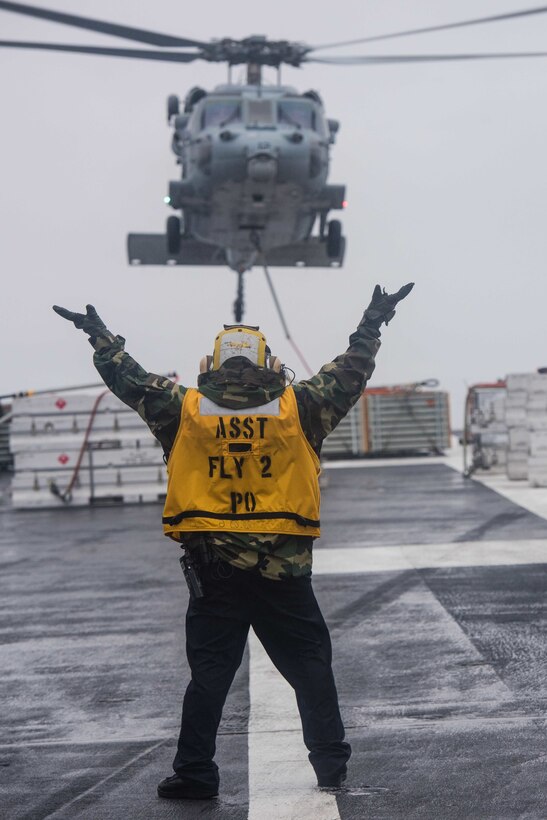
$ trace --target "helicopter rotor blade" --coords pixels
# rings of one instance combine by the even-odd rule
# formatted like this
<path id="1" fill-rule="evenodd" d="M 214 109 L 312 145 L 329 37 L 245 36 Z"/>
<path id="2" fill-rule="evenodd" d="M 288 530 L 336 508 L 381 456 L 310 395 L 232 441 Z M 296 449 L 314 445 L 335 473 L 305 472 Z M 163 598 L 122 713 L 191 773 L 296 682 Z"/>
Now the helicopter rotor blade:
<path id="1" fill-rule="evenodd" d="M 314 46 L 309 50 L 314 51 L 359 44 L 408 36 L 418 34 L 471 26 L 488 23 L 505 21 L 505 20 L 547 13 L 547 6 L 543 6 L 515 12 L 495 15 L 452 23 L 413 29 L 380 35 L 351 40 Z"/>
<path id="2" fill-rule="evenodd" d="M 201 52 L 185 52 L 157 51 L 149 49 L 140 49 L 82 46 L 76 46 L 61 44 L 51 44 L 32 42 L 0 41 L 0 48 L 6 48 L 29 49 L 97 55 L 110 56 L 170 62 L 186 63 L 205 58 Z"/>
<path id="3" fill-rule="evenodd" d="M 423 55 L 416 55 L 354 56 L 327 57 L 323 58 L 307 57 L 303 58 L 302 62 L 310 62 L 331 65 L 363 65 L 413 63 L 442 62 L 498 59 L 547 57 L 547 52 L 511 52 L 509 53 L 486 53 L 452 54 L 443 55 L 439 54 Z"/>
<path id="4" fill-rule="evenodd" d="M 43 19 L 79 28 L 124 38 L 129 40 L 141 42 L 156 46 L 175 47 L 205 47 L 209 44 L 200 41 L 168 35 L 84 17 L 55 11 L 19 3 L 0 1 L 0 10 L 6 11 Z"/>

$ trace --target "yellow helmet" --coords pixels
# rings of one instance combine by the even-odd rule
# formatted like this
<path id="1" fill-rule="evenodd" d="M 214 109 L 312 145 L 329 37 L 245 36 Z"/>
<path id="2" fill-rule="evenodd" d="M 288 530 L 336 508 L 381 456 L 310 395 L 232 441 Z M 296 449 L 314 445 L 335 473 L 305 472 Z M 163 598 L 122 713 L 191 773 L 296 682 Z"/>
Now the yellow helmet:
<path id="1" fill-rule="evenodd" d="M 265 336 L 260 332 L 259 327 L 240 324 L 238 325 L 224 325 L 224 329 L 218 333 L 215 339 L 213 355 L 204 357 L 200 364 L 200 372 L 206 372 L 210 370 L 217 370 L 229 359 L 236 356 L 246 357 L 252 363 L 261 368 L 270 368 L 278 372 L 281 368 L 281 361 L 272 355 L 267 345 Z"/>

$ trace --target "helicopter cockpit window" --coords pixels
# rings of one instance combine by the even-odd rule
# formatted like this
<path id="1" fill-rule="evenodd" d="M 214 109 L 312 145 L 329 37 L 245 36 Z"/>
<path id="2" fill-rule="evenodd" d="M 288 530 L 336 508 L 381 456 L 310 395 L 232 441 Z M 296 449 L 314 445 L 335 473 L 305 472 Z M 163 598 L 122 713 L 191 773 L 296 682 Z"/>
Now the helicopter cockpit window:
<path id="1" fill-rule="evenodd" d="M 202 124 L 204 128 L 217 126 L 221 127 L 241 121 L 241 108 L 239 100 L 219 99 L 215 100 L 207 100 L 204 106 Z"/>
<path id="2" fill-rule="evenodd" d="M 267 100 L 249 99 L 247 105 L 247 127 L 264 128 L 273 127 L 275 124 L 275 114 L 272 100 Z"/>
<path id="3" fill-rule="evenodd" d="M 278 103 L 278 120 L 280 124 L 288 125 L 293 127 L 305 129 L 315 129 L 315 114 L 314 107 L 308 101 L 294 100 L 283 100 Z"/>

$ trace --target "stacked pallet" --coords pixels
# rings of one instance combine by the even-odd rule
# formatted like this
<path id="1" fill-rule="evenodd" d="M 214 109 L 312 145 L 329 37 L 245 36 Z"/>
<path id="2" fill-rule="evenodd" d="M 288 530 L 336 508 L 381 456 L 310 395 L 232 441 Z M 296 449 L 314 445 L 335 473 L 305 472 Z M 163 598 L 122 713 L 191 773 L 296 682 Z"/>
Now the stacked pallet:
<path id="1" fill-rule="evenodd" d="M 450 447 L 450 428 L 448 394 L 440 391 L 418 389 L 412 387 L 383 387 L 367 389 L 359 401 L 323 443 L 322 455 L 328 457 L 379 455 L 397 455 L 439 453 Z"/>
<path id="2" fill-rule="evenodd" d="M 12 506 L 22 509 L 151 502 L 164 500 L 167 480 L 162 449 L 138 415 L 109 392 L 105 391 L 96 395 L 71 392 L 22 397 L 14 400 L 10 438 L 15 470 L 12 486 Z M 450 435 L 447 394 L 438 391 L 394 388 L 378 388 L 367 392 L 324 442 L 323 454 L 328 457 L 385 454 L 437 453 L 450 446 Z"/>
<path id="3" fill-rule="evenodd" d="M 529 438 L 528 478 L 531 486 L 542 487 L 547 487 L 547 375 L 536 373 L 530 377 L 528 392 L 527 409 L 527 422 Z"/>
<path id="4" fill-rule="evenodd" d="M 11 407 L 0 405 L 0 471 L 11 469 L 13 461 L 9 445 L 9 441 L 11 414 Z"/>
<path id="5" fill-rule="evenodd" d="M 10 445 L 14 458 L 15 473 L 12 484 L 12 502 L 14 507 L 23 508 L 77 506 L 96 504 L 140 503 L 161 500 L 165 497 L 166 475 L 162 449 L 138 415 L 108 392 L 97 395 L 61 393 L 14 399 L 10 438 Z"/>
<path id="6" fill-rule="evenodd" d="M 513 480 L 528 480 L 531 486 L 547 487 L 547 374 L 539 373 L 528 373 L 526 374 L 513 374 L 507 377 L 507 394 L 506 417 L 509 434 L 509 444 L 507 464 L 507 476 Z"/>
<path id="7" fill-rule="evenodd" d="M 524 480 L 528 478 L 529 439 L 527 409 L 529 384 L 532 374 L 509 374 L 506 380 L 507 390 L 506 399 L 505 416 L 508 433 L 507 474 L 511 480 Z"/>
<path id="8" fill-rule="evenodd" d="M 413 389 L 396 387 L 394 388 L 373 388 L 365 391 L 363 404 L 364 420 L 365 453 L 376 454 L 441 453 L 450 446 L 450 424 L 448 394 L 440 391 Z"/>
<path id="9" fill-rule="evenodd" d="M 332 433 L 324 440 L 322 448 L 322 456 L 327 458 L 332 457 L 349 457 L 362 455 L 364 446 L 363 437 L 363 411 L 362 404 L 363 398 L 359 401 L 342 420 Z"/>

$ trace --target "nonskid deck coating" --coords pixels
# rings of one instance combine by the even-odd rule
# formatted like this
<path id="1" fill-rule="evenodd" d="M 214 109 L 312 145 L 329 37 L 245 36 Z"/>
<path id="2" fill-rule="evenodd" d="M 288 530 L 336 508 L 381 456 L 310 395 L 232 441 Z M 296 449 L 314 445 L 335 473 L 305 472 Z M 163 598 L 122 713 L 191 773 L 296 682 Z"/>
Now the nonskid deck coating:
<path id="1" fill-rule="evenodd" d="M 536 561 L 547 538 L 547 521 L 442 464 L 424 463 L 329 470 L 322 515 L 325 535 L 317 545 L 317 570 L 345 555 L 344 573 L 317 574 L 314 586 L 333 635 L 335 669 L 342 711 L 354 752 L 347 790 L 316 802 L 290 693 L 278 694 L 279 725 L 265 725 L 249 744 L 249 659 L 247 654 L 225 708 L 217 758 L 222 771 L 222 797 L 210 804 L 159 801 L 154 786 L 169 770 L 176 738 L 181 696 L 189 675 L 183 655 L 183 621 L 187 595 L 178 566 L 178 549 L 160 534 L 160 507 L 73 510 L 69 512 L 1 513 L 2 617 L 0 671 L 5 706 L 1 716 L 0 774 L 5 815 L 13 820 L 48 818 L 248 818 L 260 795 L 263 817 L 324 818 L 463 818 L 545 818 L 547 801 L 546 750 L 546 679 L 547 561 Z M 351 565 L 351 554 L 409 546 L 425 557 L 439 544 L 457 549 L 522 549 L 522 564 L 486 566 L 476 560 L 465 566 L 417 566 L 361 572 Z M 296 761 L 275 771 L 273 733 L 283 731 Z M 264 766 L 264 782 L 257 781 L 257 763 Z M 261 759 L 248 761 L 248 748 Z"/>

